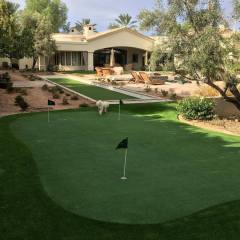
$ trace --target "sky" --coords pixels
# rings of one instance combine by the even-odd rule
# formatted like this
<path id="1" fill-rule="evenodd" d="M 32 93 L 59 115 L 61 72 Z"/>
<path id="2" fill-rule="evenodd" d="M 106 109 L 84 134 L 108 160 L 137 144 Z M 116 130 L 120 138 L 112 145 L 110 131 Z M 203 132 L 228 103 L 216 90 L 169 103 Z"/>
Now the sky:
<path id="1" fill-rule="evenodd" d="M 73 26 L 76 21 L 80 21 L 83 18 L 91 18 L 92 22 L 97 24 L 97 30 L 102 31 L 106 30 L 110 22 L 114 21 L 114 19 L 118 17 L 119 14 L 124 13 L 129 13 L 135 19 L 140 11 L 145 8 L 152 9 L 154 5 L 155 0 L 61 0 L 65 2 L 69 10 L 68 15 L 69 20 Z M 226 15 L 229 15 L 231 12 L 230 4 L 228 3 L 232 0 L 222 0 L 224 9 Z M 19 3 L 23 8 L 25 0 L 11 0 L 14 2 Z"/>

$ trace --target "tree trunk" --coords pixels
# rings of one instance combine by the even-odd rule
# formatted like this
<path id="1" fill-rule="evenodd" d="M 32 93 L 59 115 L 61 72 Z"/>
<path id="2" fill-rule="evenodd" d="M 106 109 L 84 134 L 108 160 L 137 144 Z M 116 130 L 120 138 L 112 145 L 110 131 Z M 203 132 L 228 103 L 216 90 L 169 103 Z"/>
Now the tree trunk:
<path id="1" fill-rule="evenodd" d="M 231 93 L 232 93 L 234 97 L 233 98 L 228 96 L 227 97 L 226 91 L 223 91 L 220 87 L 216 85 L 211 81 L 209 79 L 209 81 L 205 83 L 207 84 L 219 92 L 220 94 L 226 101 L 231 103 L 235 105 L 234 106 L 240 111 L 240 94 L 236 86 L 232 84 L 229 84 L 229 89 Z"/>
<path id="2" fill-rule="evenodd" d="M 33 57 L 32 71 L 34 71 L 35 70 L 35 66 L 37 62 L 37 57 Z"/>

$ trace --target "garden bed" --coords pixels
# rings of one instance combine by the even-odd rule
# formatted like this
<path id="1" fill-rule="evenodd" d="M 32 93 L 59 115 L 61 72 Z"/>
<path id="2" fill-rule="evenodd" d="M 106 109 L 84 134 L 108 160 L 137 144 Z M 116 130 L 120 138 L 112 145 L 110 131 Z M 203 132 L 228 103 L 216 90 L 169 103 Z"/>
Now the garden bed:
<path id="1" fill-rule="evenodd" d="M 219 132 L 236 136 L 240 136 L 240 120 L 236 119 L 237 120 L 223 119 L 215 119 L 207 121 L 195 120 L 187 120 L 185 119 L 180 115 L 179 114 L 178 118 L 181 122 L 186 123 L 193 126 L 205 129 L 212 131 Z"/>

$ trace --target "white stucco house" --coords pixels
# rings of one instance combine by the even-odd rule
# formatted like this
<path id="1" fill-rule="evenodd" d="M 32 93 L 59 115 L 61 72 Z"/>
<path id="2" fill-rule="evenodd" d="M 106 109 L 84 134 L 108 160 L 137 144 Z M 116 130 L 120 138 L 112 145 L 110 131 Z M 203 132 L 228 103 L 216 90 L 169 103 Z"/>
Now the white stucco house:
<path id="1" fill-rule="evenodd" d="M 56 54 L 52 63 L 58 66 L 62 70 L 94 70 L 94 68 L 98 66 L 102 67 L 107 65 L 111 65 L 112 58 L 114 57 L 114 64 L 123 66 L 127 68 L 140 69 L 147 63 L 147 59 L 153 48 L 155 40 L 136 31 L 125 27 L 104 31 L 106 32 L 94 32 L 94 29 L 92 25 L 86 25 L 84 28 L 83 33 L 78 32 L 76 28 L 72 28 L 68 34 L 60 33 L 53 35 L 53 38 L 56 42 L 58 52 Z M 44 59 L 40 59 L 39 65 L 40 69 L 45 67 Z"/>
<path id="2" fill-rule="evenodd" d="M 114 65 L 120 65 L 127 69 L 142 70 L 147 63 L 149 56 L 153 49 L 156 40 L 152 37 L 147 36 L 137 31 L 125 27 L 109 30 L 102 32 L 95 32 L 93 25 L 86 25 L 82 34 L 75 28 L 71 28 L 70 33 L 59 33 L 53 34 L 52 38 L 55 40 L 57 47 L 57 51 L 51 60 L 51 64 L 57 66 L 61 70 L 94 70 L 94 68 L 99 66 L 101 67 L 111 65 L 114 58 Z M 23 70 L 26 66 L 31 67 L 32 60 L 27 58 L 19 60 L 19 68 Z M 40 57 L 36 66 L 40 70 L 45 70 L 47 62 L 45 57 Z M 9 61 L 6 59 L 1 59 L 0 64 L 4 61 Z"/>

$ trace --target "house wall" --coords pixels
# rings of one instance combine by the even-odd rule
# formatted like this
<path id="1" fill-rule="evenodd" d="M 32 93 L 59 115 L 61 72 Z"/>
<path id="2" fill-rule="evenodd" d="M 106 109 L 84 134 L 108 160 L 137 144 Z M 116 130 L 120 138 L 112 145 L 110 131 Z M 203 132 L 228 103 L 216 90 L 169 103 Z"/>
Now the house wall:
<path id="1" fill-rule="evenodd" d="M 141 49 L 147 51 L 152 51 L 153 49 L 154 40 L 148 39 L 150 38 L 145 38 L 138 36 L 138 35 L 131 32 L 126 31 L 123 31 L 119 32 L 115 32 L 115 33 L 99 37 L 95 39 L 88 42 L 88 51 L 93 52 L 101 49 L 108 48 L 121 47 L 134 48 Z"/>
<path id="2" fill-rule="evenodd" d="M 19 69 L 22 70 L 24 70 L 26 67 L 27 64 L 28 68 L 31 68 L 33 63 L 33 59 L 31 58 L 23 58 L 19 60 L 18 61 Z M 9 58 L 0 58 L 0 67 L 1 67 L 3 62 L 8 62 L 9 66 L 11 66 L 11 63 Z M 36 68 L 38 67 L 36 63 Z"/>
<path id="3" fill-rule="evenodd" d="M 58 51 L 88 51 L 88 65 L 86 68 L 89 70 L 94 70 L 94 63 L 93 56 L 94 52 L 101 49 L 119 47 L 124 48 L 128 48 L 129 51 L 128 56 L 128 62 L 132 64 L 132 54 L 137 53 L 139 57 L 138 63 L 133 64 L 134 69 L 142 69 L 142 58 L 146 51 L 150 52 L 153 50 L 154 40 L 147 37 L 145 38 L 138 35 L 138 33 L 134 33 L 125 29 L 125 30 L 104 35 L 100 36 L 96 38 L 89 39 L 88 42 L 78 41 L 72 41 L 64 42 L 64 37 L 61 42 L 59 39 L 56 43 Z M 63 66 L 64 69 L 73 70 L 71 67 L 66 68 Z M 81 66 L 78 70 L 83 70 Z M 74 66 L 74 71 L 76 69 Z"/>
<path id="4" fill-rule="evenodd" d="M 2 63 L 4 62 L 8 62 L 9 65 L 9 67 L 11 63 L 9 58 L 0 58 L 0 67 L 2 67 Z"/>
<path id="5" fill-rule="evenodd" d="M 144 57 L 145 53 L 143 50 L 131 48 L 128 48 L 127 51 L 127 62 L 128 64 L 132 64 L 133 65 L 133 69 L 136 70 L 142 70 L 143 65 L 143 61 L 142 58 Z M 133 54 L 137 54 L 138 56 L 138 61 L 137 63 L 133 63 L 132 58 L 133 58 Z"/>

